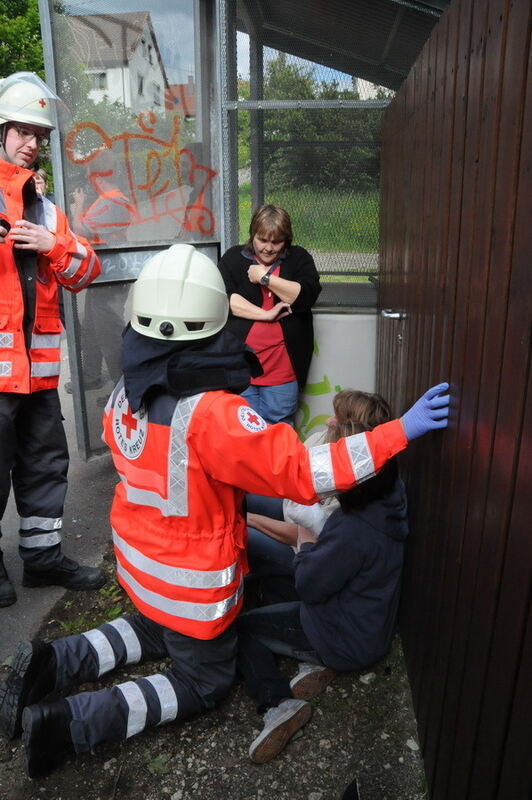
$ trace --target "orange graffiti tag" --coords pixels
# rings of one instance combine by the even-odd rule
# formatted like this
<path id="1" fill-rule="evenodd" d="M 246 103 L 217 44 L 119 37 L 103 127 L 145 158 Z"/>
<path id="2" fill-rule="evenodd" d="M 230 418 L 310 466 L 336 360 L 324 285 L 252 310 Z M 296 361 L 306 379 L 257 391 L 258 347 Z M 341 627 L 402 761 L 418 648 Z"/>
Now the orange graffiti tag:
<path id="1" fill-rule="evenodd" d="M 184 231 L 205 236 L 212 235 L 215 229 L 215 216 L 207 204 L 207 192 L 218 173 L 210 167 L 199 162 L 193 152 L 194 145 L 180 147 L 180 117 L 173 115 L 169 139 L 156 136 L 158 117 L 153 111 L 138 113 L 135 130 L 128 130 L 111 136 L 97 123 L 86 121 L 76 124 L 67 135 L 65 145 L 67 159 L 73 164 L 85 167 L 87 180 L 98 198 L 87 208 L 81 208 L 83 200 L 78 198 L 78 220 L 84 225 L 90 239 L 97 244 L 127 239 L 134 240 L 153 240 L 154 226 L 164 223 L 165 234 L 172 238 Z"/>

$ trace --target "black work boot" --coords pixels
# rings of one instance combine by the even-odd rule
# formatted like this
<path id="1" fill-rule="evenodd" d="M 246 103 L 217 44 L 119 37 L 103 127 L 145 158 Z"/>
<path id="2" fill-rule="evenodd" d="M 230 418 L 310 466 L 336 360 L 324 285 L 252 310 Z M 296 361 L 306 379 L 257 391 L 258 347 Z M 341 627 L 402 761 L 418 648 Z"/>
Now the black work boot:
<path id="1" fill-rule="evenodd" d="M 14 587 L 9 578 L 3 562 L 3 555 L 0 551 L 0 607 L 6 607 L 15 603 L 17 598 Z"/>
<path id="2" fill-rule="evenodd" d="M 23 578 L 22 582 L 23 586 L 33 588 L 54 585 L 77 591 L 89 590 L 101 588 L 106 582 L 105 574 L 98 568 L 79 565 L 76 561 L 64 556 L 58 566 L 44 570 L 34 570 L 29 567 L 24 566 Z"/>
<path id="3" fill-rule="evenodd" d="M 12 665 L 11 672 L 6 681 L 0 688 L 0 727 L 9 738 L 19 737 L 22 731 L 21 722 L 22 713 L 25 706 L 38 702 L 54 691 L 56 680 L 57 663 L 54 649 L 51 644 L 38 641 L 26 641 L 20 644 Z"/>
<path id="4" fill-rule="evenodd" d="M 24 709 L 22 717 L 23 736 L 28 776 L 32 778 L 44 777 L 61 764 L 71 755 L 76 754 L 70 731 L 70 723 L 72 719 L 72 715 L 68 701 L 62 698 L 28 706 Z"/>

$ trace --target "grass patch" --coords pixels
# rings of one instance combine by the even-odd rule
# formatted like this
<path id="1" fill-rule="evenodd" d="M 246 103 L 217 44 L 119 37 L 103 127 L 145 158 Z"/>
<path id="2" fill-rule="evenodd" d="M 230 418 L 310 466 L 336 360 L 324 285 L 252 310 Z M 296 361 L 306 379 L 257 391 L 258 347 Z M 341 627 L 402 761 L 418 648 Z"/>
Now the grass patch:
<path id="1" fill-rule="evenodd" d="M 296 242 L 308 249 L 319 252 L 351 252 L 372 253 L 378 250 L 379 193 L 375 190 L 368 192 L 335 192 L 305 188 L 300 190 L 286 190 L 275 192 L 268 196 L 267 200 L 283 207 L 290 213 Z M 251 195 L 251 183 L 246 183 L 239 186 L 239 210 L 240 242 L 246 239 L 252 212 Z"/>
<path id="2" fill-rule="evenodd" d="M 102 565 L 107 577 L 107 584 L 96 592 L 79 593 L 75 601 L 68 599 L 63 602 L 61 613 L 47 622 L 46 638 L 54 638 L 62 636 L 77 635 L 117 618 L 127 613 L 135 613 L 135 609 L 126 594 L 117 582 L 113 560 L 109 554 Z"/>

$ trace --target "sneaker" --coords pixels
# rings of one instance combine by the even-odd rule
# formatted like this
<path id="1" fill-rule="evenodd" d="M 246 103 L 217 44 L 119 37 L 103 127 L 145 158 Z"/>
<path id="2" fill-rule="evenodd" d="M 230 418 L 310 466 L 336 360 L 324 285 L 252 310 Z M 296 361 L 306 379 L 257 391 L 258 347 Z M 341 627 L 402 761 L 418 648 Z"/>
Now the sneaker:
<path id="1" fill-rule="evenodd" d="M 28 706 L 24 709 L 22 717 L 23 739 L 26 759 L 27 771 L 30 778 L 40 778 L 46 776 L 54 769 L 59 766 L 71 755 L 76 754 L 70 731 L 70 723 L 72 719 L 72 714 L 68 701 L 62 698 Z"/>
<path id="2" fill-rule="evenodd" d="M 249 750 L 250 759 L 256 763 L 265 763 L 279 754 L 293 735 L 309 721 L 312 713 L 312 707 L 303 700 L 293 699 L 288 699 L 283 701 L 277 706 L 269 709 L 264 716 L 264 727 L 261 733 L 252 743 Z"/>
<path id="3" fill-rule="evenodd" d="M 0 688 L 0 727 L 9 738 L 19 737 L 22 731 L 21 720 L 24 707 L 30 704 L 38 702 L 53 691 L 56 683 L 56 658 L 54 650 L 51 644 L 38 641 L 26 641 L 20 645 L 14 658 L 11 671 L 6 681 Z"/>
<path id="4" fill-rule="evenodd" d="M 309 700 L 321 694 L 329 683 L 337 676 L 337 672 L 330 668 L 309 663 L 301 663 L 299 666 L 299 672 L 290 682 L 290 687 L 295 698 L 305 700 Z"/>
<path id="5" fill-rule="evenodd" d="M 95 567 L 81 566 L 75 561 L 63 555 L 62 560 L 58 566 L 44 570 L 34 570 L 24 567 L 22 584 L 26 587 L 33 588 L 54 585 L 77 591 L 99 589 L 106 583 L 105 573 L 100 569 Z"/>

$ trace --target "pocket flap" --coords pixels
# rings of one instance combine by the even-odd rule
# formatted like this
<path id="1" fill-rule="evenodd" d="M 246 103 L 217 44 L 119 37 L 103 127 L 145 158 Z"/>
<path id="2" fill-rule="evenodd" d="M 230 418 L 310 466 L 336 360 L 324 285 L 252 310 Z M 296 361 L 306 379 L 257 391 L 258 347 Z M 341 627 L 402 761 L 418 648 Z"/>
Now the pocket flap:
<path id="1" fill-rule="evenodd" d="M 47 317 L 41 316 L 37 318 L 35 325 L 35 330 L 40 333 L 47 334 L 52 334 L 61 333 L 62 329 L 61 321 L 56 317 Z"/>

